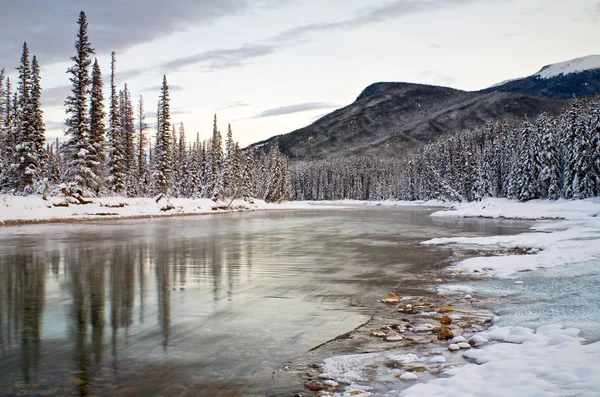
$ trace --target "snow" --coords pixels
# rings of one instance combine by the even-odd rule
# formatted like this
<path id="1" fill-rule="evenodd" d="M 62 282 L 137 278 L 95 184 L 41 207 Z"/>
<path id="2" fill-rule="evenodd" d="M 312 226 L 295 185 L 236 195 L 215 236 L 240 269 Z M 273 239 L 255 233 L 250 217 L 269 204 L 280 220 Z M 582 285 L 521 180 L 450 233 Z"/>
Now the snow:
<path id="1" fill-rule="evenodd" d="M 580 72 L 582 71 L 596 69 L 600 68 L 600 55 L 591 55 L 583 57 L 577 58 L 567 61 L 548 65 L 542 68 L 539 72 L 533 75 L 546 79 L 563 75 Z"/>
<path id="2" fill-rule="evenodd" d="M 216 203 L 209 199 L 172 198 L 166 199 L 161 199 L 158 203 L 152 198 L 105 197 L 88 199 L 92 203 L 81 205 L 68 203 L 67 198 L 61 197 L 51 197 L 47 201 L 36 195 L 24 196 L 0 195 L 0 224 L 16 222 L 61 221 L 111 219 L 139 217 L 156 217 L 163 216 L 213 214 L 220 212 L 228 212 L 236 210 L 282 210 L 315 208 L 308 203 L 301 202 L 267 203 L 261 200 L 254 200 L 253 204 L 237 199 L 232 202 L 228 209 L 218 209 L 229 206 L 230 200 L 226 200 Z M 174 209 L 163 211 L 162 209 L 170 204 Z"/>
<path id="3" fill-rule="evenodd" d="M 369 381 L 367 369 L 380 363 L 385 353 L 362 355 L 358 366 L 347 356 L 334 357 L 327 360 L 325 367 L 336 381 L 354 373 L 351 382 L 362 382 L 369 386 L 386 384 L 386 391 L 376 395 L 412 397 L 442 395 L 446 397 L 471 396 L 600 396 L 600 298 L 597 293 L 597 286 L 600 281 L 600 198 L 575 201 L 551 201 L 537 200 L 524 203 L 499 199 L 487 199 L 480 202 L 453 204 L 452 208 L 434 213 L 434 217 L 481 217 L 537 220 L 528 233 L 510 236 L 436 238 L 422 243 L 429 245 L 449 244 L 490 251 L 498 255 L 466 259 L 448 268 L 450 272 L 473 277 L 473 281 L 438 286 L 439 294 L 477 294 L 478 299 L 488 299 L 498 305 L 500 316 L 494 319 L 494 325 L 486 331 L 465 337 L 459 336 L 450 341 L 446 353 L 427 359 L 416 357 L 417 362 L 438 366 L 431 371 L 442 369 L 441 375 L 422 371 L 415 380 L 412 373 L 406 371 L 387 378 L 380 374 L 376 381 Z M 333 394 L 340 397 L 349 391 L 347 387 L 344 392 Z"/>
<path id="4" fill-rule="evenodd" d="M 548 79 L 554 77 L 600 68 L 600 55 L 590 55 L 583 57 L 577 58 L 562 62 L 544 66 L 541 70 L 532 76 L 544 79 Z M 523 77 L 519 78 L 509 79 L 492 85 L 488 88 L 495 88 L 514 81 L 522 80 L 527 77 Z"/>
<path id="5" fill-rule="evenodd" d="M 516 327 L 490 327 L 489 335 L 500 341 L 507 342 L 489 345 L 482 349 L 472 349 L 463 353 L 466 358 L 476 363 L 462 366 L 446 371 L 447 378 L 438 378 L 426 383 L 418 384 L 402 392 L 399 396 L 408 397 L 430 395 L 442 395 L 446 397 L 463 396 L 562 396 L 598 396 L 600 392 L 600 342 L 583 345 L 575 330 L 562 328 L 558 325 L 549 325 L 533 330 Z"/>

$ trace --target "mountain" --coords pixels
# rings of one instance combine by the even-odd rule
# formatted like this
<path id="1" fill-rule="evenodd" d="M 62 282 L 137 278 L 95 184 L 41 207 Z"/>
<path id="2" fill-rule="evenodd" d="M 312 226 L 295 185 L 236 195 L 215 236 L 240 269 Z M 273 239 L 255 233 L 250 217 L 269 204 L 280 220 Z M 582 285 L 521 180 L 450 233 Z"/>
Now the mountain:
<path id="1" fill-rule="evenodd" d="M 277 142 L 281 151 L 293 159 L 315 159 L 333 156 L 345 156 L 361 154 L 370 154 L 380 156 L 397 156 L 440 137 L 461 130 L 480 127 L 490 120 L 520 121 L 535 118 L 540 112 L 558 113 L 564 108 L 565 100 L 536 97 L 514 93 L 496 92 L 488 93 L 463 91 L 445 87 L 406 83 L 376 83 L 365 88 L 354 103 L 330 113 L 306 127 L 251 145 L 257 149 L 269 148 Z"/>
<path id="2" fill-rule="evenodd" d="M 570 98 L 574 95 L 578 97 L 589 96 L 595 95 L 600 92 L 600 55 L 592 55 L 574 59 L 564 62 L 544 66 L 539 72 L 527 77 L 506 81 L 485 89 L 480 92 L 514 92 L 528 95 L 541 96 L 551 98 Z"/>

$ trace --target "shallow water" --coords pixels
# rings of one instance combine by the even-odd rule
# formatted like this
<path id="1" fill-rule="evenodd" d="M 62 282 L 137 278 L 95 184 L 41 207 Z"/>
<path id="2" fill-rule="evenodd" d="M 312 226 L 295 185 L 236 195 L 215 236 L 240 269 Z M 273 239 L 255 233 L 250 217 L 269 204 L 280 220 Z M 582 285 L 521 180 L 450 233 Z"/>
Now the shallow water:
<path id="1" fill-rule="evenodd" d="M 518 273 L 517 279 L 495 279 L 473 284 L 480 296 L 489 297 L 498 302 L 492 308 L 501 316 L 495 323 L 499 325 L 514 325 L 534 328 L 548 324 L 560 324 L 566 327 L 573 327 L 581 330 L 581 335 L 588 343 L 600 341 L 600 296 L 597 289 L 600 284 L 600 262 L 596 260 L 545 269 L 540 269 L 533 272 L 526 272 Z"/>
<path id="2" fill-rule="evenodd" d="M 0 229 L 0 395 L 87 396 L 140 395 L 252 396 L 265 394 L 274 366 L 368 320 L 372 304 L 397 284 L 405 273 L 416 272 L 445 260 L 450 252 L 445 248 L 421 246 L 417 243 L 433 237 L 495 235 L 522 232 L 527 223 L 496 220 L 429 218 L 431 210 L 420 208 L 361 207 L 357 208 L 253 213 L 82 224 L 35 225 Z"/>

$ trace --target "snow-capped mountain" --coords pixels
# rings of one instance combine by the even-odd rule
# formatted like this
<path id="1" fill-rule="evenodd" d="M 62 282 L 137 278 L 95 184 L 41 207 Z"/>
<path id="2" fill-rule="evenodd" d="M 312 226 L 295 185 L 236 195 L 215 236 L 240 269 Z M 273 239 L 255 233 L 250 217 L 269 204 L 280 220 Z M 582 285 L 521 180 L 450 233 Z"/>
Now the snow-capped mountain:
<path id="1" fill-rule="evenodd" d="M 449 88 L 407 83 L 383 82 L 373 84 L 365 88 L 354 103 L 330 113 L 306 127 L 251 145 L 261 151 L 277 143 L 282 152 L 294 159 L 316 159 L 334 156 L 348 156 L 369 154 L 379 156 L 400 156 L 426 143 L 461 130 L 478 128 L 490 120 L 504 120 L 511 122 L 533 119 L 542 111 L 551 114 L 561 112 L 568 100 L 573 97 L 593 96 L 600 93 L 600 55 L 592 55 L 545 66 L 538 72 L 530 76 L 504 82 L 480 91 L 468 92 Z"/>
<path id="2" fill-rule="evenodd" d="M 583 57 L 577 58 L 567 61 L 544 66 L 539 72 L 533 75 L 545 79 L 557 77 L 562 75 L 566 75 L 596 69 L 600 69 L 600 55 L 591 55 Z"/>
<path id="3" fill-rule="evenodd" d="M 567 61 L 544 66 L 541 70 L 530 76 L 506 81 L 494 85 L 486 89 L 481 92 L 514 92 L 528 95 L 541 96 L 553 98 L 569 98 L 574 95 L 578 97 L 595 95 L 600 93 L 600 55 L 590 55 L 583 57 L 577 58 Z"/>

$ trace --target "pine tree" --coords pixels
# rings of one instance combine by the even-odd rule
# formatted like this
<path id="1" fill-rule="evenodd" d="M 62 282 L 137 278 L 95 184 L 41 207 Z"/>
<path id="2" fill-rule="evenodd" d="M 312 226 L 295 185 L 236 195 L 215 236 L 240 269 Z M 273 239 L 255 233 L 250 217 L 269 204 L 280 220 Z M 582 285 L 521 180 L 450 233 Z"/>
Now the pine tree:
<path id="1" fill-rule="evenodd" d="M 216 201 L 223 197 L 223 179 L 222 170 L 223 158 L 222 137 L 217 125 L 217 117 L 215 113 L 214 119 L 211 151 L 211 167 L 210 198 Z"/>
<path id="2" fill-rule="evenodd" d="M 33 124 L 35 161 L 40 171 L 39 176 L 43 176 L 47 160 L 46 142 L 45 133 L 45 125 L 43 119 L 43 112 L 41 108 L 41 96 L 42 92 L 41 83 L 40 68 L 36 57 L 34 54 L 32 61 L 32 66 L 31 103 Z"/>
<path id="3" fill-rule="evenodd" d="M 538 119 L 537 126 L 538 130 L 538 134 L 541 134 L 541 152 L 538 154 L 540 167 L 539 182 L 541 197 L 547 198 L 554 201 L 560 197 L 560 182 L 561 178 L 559 150 L 558 145 L 554 122 L 546 115 L 541 115 Z"/>
<path id="4" fill-rule="evenodd" d="M 125 181 L 126 177 L 125 170 L 125 157 L 123 144 L 121 118 L 119 111 L 119 97 L 117 92 L 115 80 L 116 64 L 116 55 L 114 51 L 111 54 L 111 72 L 110 85 L 111 89 L 109 111 L 109 122 L 107 134 L 108 142 L 108 156 L 107 161 L 108 183 L 110 190 L 114 193 L 119 194 L 123 194 L 125 190 Z"/>
<path id="5" fill-rule="evenodd" d="M 155 160 L 156 164 L 154 172 L 154 178 L 158 192 L 164 194 L 169 194 L 171 186 L 171 157 L 172 147 L 171 134 L 169 94 L 169 88 L 167 82 L 166 76 L 163 76 L 163 80 L 158 107 L 157 118 L 157 136 L 155 148 Z"/>
<path id="6" fill-rule="evenodd" d="M 7 123 L 7 103 L 8 103 L 5 85 L 5 70 L 3 67 L 0 71 L 0 191 L 2 188 L 2 178 L 6 161 L 7 150 L 6 145 Z"/>
<path id="7" fill-rule="evenodd" d="M 96 195 L 99 195 L 102 188 L 105 174 L 106 150 L 106 141 L 105 136 L 106 134 L 104 122 L 105 116 L 104 107 L 103 84 L 101 72 L 97 59 L 95 59 L 92 71 L 92 83 L 90 105 L 90 132 L 89 139 L 91 152 L 88 157 L 88 166 L 93 172 L 93 176 L 89 182 L 89 187 L 95 191 Z"/>
<path id="8" fill-rule="evenodd" d="M 145 132 L 148 127 L 145 121 L 145 115 L 142 95 L 140 95 L 138 103 L 138 131 L 137 154 L 137 166 L 138 166 L 136 174 L 137 186 L 137 195 L 140 196 L 146 193 L 148 181 L 148 165 L 146 156 L 148 144 L 148 140 Z"/>
<path id="9" fill-rule="evenodd" d="M 40 175 L 40 171 L 38 168 L 38 161 L 36 154 L 36 139 L 35 124 L 32 100 L 31 95 L 32 75 L 28 48 L 26 43 L 24 43 L 20 66 L 17 69 L 19 73 L 19 77 L 17 87 L 18 99 L 18 108 L 15 114 L 17 121 L 17 126 L 15 142 L 15 167 L 14 171 L 15 185 L 18 192 L 29 191 Z"/>
<path id="10" fill-rule="evenodd" d="M 135 146 L 136 143 L 134 119 L 135 119 L 133 106 L 130 93 L 127 84 L 124 84 L 124 88 L 120 93 L 119 109 L 121 132 L 121 143 L 123 150 L 124 162 L 123 167 L 125 174 L 125 193 L 129 196 L 135 195 L 137 182 L 135 176 L 137 169 L 136 158 L 137 160 L 137 152 Z"/>
<path id="11" fill-rule="evenodd" d="M 82 11 L 77 22 L 79 26 L 75 45 L 76 55 L 70 58 L 75 64 L 66 71 L 71 74 L 70 80 L 72 84 L 71 95 L 65 100 L 67 119 L 67 134 L 70 138 L 67 144 L 66 153 L 68 158 L 65 179 L 77 188 L 87 191 L 95 178 L 93 171 L 88 166 L 89 162 L 87 158 L 92 151 L 89 140 L 90 122 L 88 111 L 90 88 L 92 82 L 90 77 L 91 57 L 94 51 L 89 42 L 87 31 L 88 24 L 86 14 Z"/>
<path id="12" fill-rule="evenodd" d="M 579 116 L 582 112 L 582 107 L 583 103 L 580 101 L 575 101 L 564 114 L 560 117 L 559 127 L 561 132 L 560 139 L 560 145 L 562 149 L 562 154 L 563 184 L 563 197 L 569 199 L 573 198 L 574 193 L 573 189 L 574 185 L 575 175 L 574 171 L 576 167 L 576 156 L 575 152 L 577 145 L 578 136 L 583 133 L 583 125 Z"/>
<path id="13" fill-rule="evenodd" d="M 186 163 L 187 157 L 186 148 L 187 142 L 184 124 L 180 123 L 178 134 L 178 139 L 173 141 L 178 143 L 173 147 L 174 151 L 173 167 L 174 173 L 175 190 L 179 196 L 187 196 L 188 192 L 187 179 L 189 175 L 189 171 Z"/>

